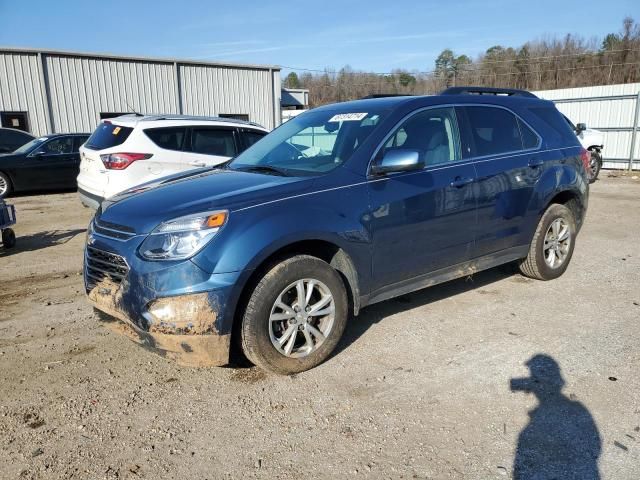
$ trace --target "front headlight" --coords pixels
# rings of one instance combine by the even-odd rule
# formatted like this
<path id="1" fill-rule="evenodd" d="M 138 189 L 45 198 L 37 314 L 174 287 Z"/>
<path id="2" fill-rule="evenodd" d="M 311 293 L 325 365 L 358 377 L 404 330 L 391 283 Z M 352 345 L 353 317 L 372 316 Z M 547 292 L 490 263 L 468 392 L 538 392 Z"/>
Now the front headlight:
<path id="1" fill-rule="evenodd" d="M 227 221 L 228 211 L 220 210 L 181 217 L 161 224 L 146 238 L 140 247 L 140 252 L 143 257 L 150 260 L 178 260 L 188 258 L 199 251 L 214 237 Z"/>

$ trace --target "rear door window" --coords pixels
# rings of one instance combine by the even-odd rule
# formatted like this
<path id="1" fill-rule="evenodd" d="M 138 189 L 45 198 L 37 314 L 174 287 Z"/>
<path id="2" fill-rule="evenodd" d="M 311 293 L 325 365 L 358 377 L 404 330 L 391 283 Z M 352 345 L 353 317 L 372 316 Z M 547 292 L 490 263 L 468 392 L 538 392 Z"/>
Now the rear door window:
<path id="1" fill-rule="evenodd" d="M 475 148 L 475 156 L 485 156 L 502 154 L 522 150 L 523 146 L 517 119 L 515 115 L 504 109 L 500 108 L 476 106 L 467 106 L 465 108 L 467 115 L 471 137 Z"/>
<path id="2" fill-rule="evenodd" d="M 191 143 L 191 150 L 196 153 L 228 157 L 232 157 L 237 155 L 233 129 L 201 128 L 192 128 Z"/>
<path id="3" fill-rule="evenodd" d="M 184 145 L 184 141 L 186 134 L 186 128 L 182 127 L 168 127 L 166 128 L 153 128 L 144 130 L 144 133 L 149 137 L 151 141 L 159 147 L 164 149 L 178 151 L 182 150 Z"/>
<path id="4" fill-rule="evenodd" d="M 124 143 L 133 130 L 133 128 L 116 125 L 109 123 L 102 122 L 98 126 L 91 136 L 90 136 L 85 145 L 87 147 L 94 150 L 101 150 L 114 147 Z"/>

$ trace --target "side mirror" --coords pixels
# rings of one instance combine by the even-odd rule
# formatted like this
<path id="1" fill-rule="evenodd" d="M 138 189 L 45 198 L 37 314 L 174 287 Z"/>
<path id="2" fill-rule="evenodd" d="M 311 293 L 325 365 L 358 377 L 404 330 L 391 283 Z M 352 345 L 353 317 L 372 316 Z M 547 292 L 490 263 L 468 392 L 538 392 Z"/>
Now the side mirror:
<path id="1" fill-rule="evenodd" d="M 377 163 L 372 165 L 371 172 L 376 175 L 383 175 L 388 173 L 418 170 L 424 168 L 424 163 L 420 158 L 419 152 L 415 150 L 405 149 L 395 149 L 386 152 L 383 158 Z"/>
<path id="2" fill-rule="evenodd" d="M 34 157 L 44 156 L 46 153 L 46 151 L 42 150 L 37 150 L 30 155 Z"/>
<path id="3" fill-rule="evenodd" d="M 576 130 L 577 134 L 581 133 L 581 132 L 586 130 L 587 128 L 587 127 L 586 123 L 578 123 L 576 126 Z"/>

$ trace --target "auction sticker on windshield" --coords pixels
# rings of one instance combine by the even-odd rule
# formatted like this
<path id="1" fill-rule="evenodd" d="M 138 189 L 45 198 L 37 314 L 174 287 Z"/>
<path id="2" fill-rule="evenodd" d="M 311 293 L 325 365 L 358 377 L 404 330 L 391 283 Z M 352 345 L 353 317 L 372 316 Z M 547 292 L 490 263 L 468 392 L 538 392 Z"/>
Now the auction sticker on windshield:
<path id="1" fill-rule="evenodd" d="M 341 114 L 337 114 L 332 117 L 329 121 L 330 122 L 353 121 L 359 121 L 363 119 L 367 116 L 367 113 L 345 113 Z"/>

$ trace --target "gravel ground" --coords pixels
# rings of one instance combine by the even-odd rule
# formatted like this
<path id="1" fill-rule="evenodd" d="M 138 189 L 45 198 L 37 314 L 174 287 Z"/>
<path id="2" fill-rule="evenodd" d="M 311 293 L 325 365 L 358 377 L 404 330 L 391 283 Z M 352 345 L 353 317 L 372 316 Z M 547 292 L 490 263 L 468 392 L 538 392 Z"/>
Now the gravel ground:
<path id="1" fill-rule="evenodd" d="M 74 193 L 18 197 L 12 200 L 18 210 L 18 246 L 0 253 L 0 478 L 151 478 L 255 478 L 336 477 L 470 479 L 513 478 L 514 462 L 524 469 L 520 478 L 591 478 L 622 479 L 640 479 L 640 236 L 640 180 L 623 177 L 605 177 L 592 186 L 588 216 L 568 272 L 555 282 L 530 281 L 501 267 L 367 308 L 349 326 L 337 354 L 319 368 L 293 377 L 278 377 L 248 368 L 189 369 L 176 366 L 100 326 L 83 296 L 81 269 L 84 229 L 92 213 L 81 207 Z M 536 376 L 512 385 L 533 393 L 511 391 L 510 380 L 532 374 Z"/>

